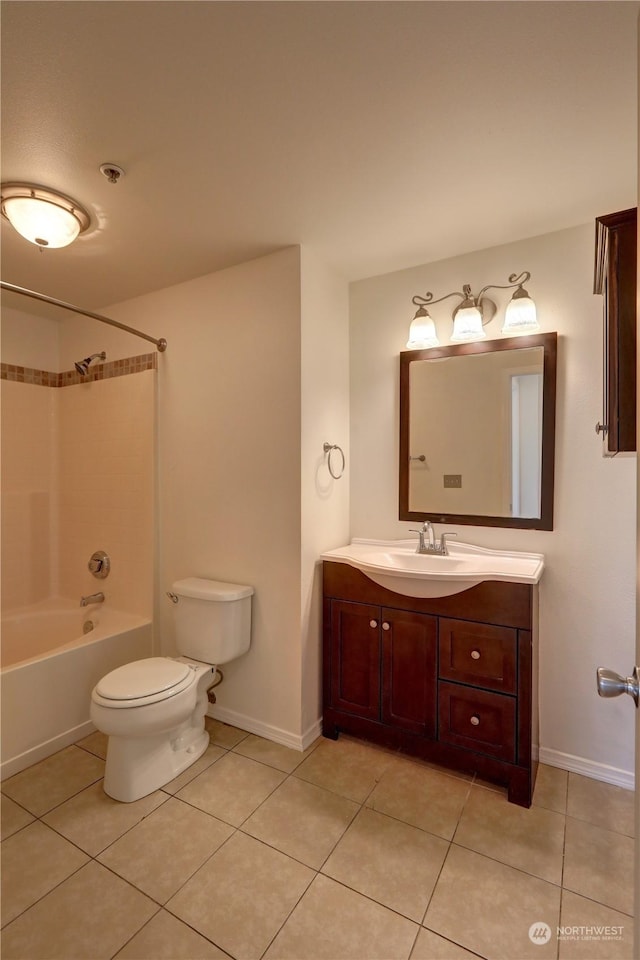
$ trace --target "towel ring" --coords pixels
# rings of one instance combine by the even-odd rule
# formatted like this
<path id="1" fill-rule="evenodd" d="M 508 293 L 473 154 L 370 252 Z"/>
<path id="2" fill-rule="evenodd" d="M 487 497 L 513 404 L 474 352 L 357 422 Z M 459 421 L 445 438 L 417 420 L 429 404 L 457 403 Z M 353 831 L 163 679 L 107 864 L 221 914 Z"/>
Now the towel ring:
<path id="1" fill-rule="evenodd" d="M 343 475 L 346 463 L 344 452 L 340 446 L 336 444 L 331 444 L 326 441 L 323 445 L 323 450 L 328 456 L 327 463 L 330 474 L 335 479 L 340 479 Z M 334 450 L 339 451 L 342 461 L 341 467 L 339 472 L 335 472 L 332 466 L 331 456 Z"/>

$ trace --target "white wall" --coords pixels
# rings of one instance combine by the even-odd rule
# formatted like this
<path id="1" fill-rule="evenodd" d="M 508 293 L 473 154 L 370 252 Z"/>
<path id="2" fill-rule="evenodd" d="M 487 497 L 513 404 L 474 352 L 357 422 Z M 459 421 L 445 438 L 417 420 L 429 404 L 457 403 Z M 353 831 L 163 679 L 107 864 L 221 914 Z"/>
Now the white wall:
<path id="1" fill-rule="evenodd" d="M 13 307 L 2 306 L 1 332 L 2 362 L 52 372 L 60 372 L 59 361 L 59 341 L 60 321 L 28 313 L 28 300 L 24 300 L 25 308 L 24 312 Z"/>
<path id="2" fill-rule="evenodd" d="M 322 570 L 318 557 L 324 551 L 349 542 L 349 336 L 348 291 L 346 282 L 334 274 L 307 248 L 303 247 L 301 258 L 301 387 L 301 563 L 302 661 L 302 730 L 307 739 L 312 728 L 318 733 L 317 721 L 321 714 L 321 676 Z M 323 447 L 324 442 L 339 444 L 344 451 L 347 464 L 343 477 L 337 481 L 330 476 Z"/>
<path id="3" fill-rule="evenodd" d="M 398 521 L 398 434 L 399 352 L 404 349 L 413 312 L 411 296 L 431 290 L 436 298 L 469 282 L 474 291 L 488 283 L 506 283 L 509 273 L 530 270 L 533 279 L 526 285 L 536 302 L 542 332 L 559 331 L 555 509 L 555 529 L 549 532 L 454 526 L 461 538 L 484 546 L 542 552 L 547 558 L 541 587 L 540 658 L 541 759 L 626 783 L 633 769 L 633 717 L 627 703 L 598 699 L 594 671 L 602 663 L 626 675 L 634 656 L 635 616 L 635 456 L 604 459 L 593 427 L 602 414 L 602 301 L 592 293 L 594 227 L 588 225 L 358 282 L 351 287 L 351 537 L 397 538 L 406 536 L 409 524 Z M 432 309 L 442 343 L 449 341 L 452 300 Z M 491 338 L 499 337 L 501 311 L 511 295 L 506 291 L 491 291 L 500 311 L 487 332 Z"/>
<path id="4" fill-rule="evenodd" d="M 311 252 L 293 248 L 101 310 L 104 314 L 168 341 L 168 350 L 158 357 L 159 503 L 157 613 L 163 653 L 174 653 L 171 605 L 164 595 L 175 579 L 192 575 L 254 585 L 252 645 L 247 655 L 223 667 L 225 681 L 218 689 L 214 715 L 291 746 L 301 746 L 319 725 L 320 639 L 318 552 L 348 539 L 348 482 L 327 484 L 321 444 L 326 438 L 348 445 L 348 302 L 346 282 L 335 277 Z M 67 325 L 70 341 L 62 348 L 66 366 L 84 351 L 106 349 L 110 359 L 154 348 L 110 328 L 78 325 L 72 317 Z"/>

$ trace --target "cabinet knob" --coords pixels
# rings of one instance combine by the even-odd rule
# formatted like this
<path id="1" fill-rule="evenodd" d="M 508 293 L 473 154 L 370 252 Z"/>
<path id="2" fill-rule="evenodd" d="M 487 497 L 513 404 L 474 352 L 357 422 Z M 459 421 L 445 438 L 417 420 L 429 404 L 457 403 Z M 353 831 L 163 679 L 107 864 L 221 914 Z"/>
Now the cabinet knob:
<path id="1" fill-rule="evenodd" d="M 595 430 L 596 434 L 602 433 L 604 436 L 608 431 L 608 425 L 597 422 L 595 426 Z"/>
<path id="2" fill-rule="evenodd" d="M 373 628 L 377 628 L 378 624 L 376 620 L 375 619 L 371 619 L 373 620 L 370 620 L 370 627 Z"/>
<path id="3" fill-rule="evenodd" d="M 385 631 L 389 631 L 390 629 L 390 624 L 387 622 L 383 622 L 382 625 L 382 629 Z"/>
<path id="4" fill-rule="evenodd" d="M 474 650 L 471 651 L 471 658 L 475 660 L 479 660 L 481 656 L 480 651 L 474 649 Z"/>
<path id="5" fill-rule="evenodd" d="M 480 719 L 477 715 L 473 715 L 470 719 L 470 723 L 474 726 L 478 726 L 480 723 Z"/>

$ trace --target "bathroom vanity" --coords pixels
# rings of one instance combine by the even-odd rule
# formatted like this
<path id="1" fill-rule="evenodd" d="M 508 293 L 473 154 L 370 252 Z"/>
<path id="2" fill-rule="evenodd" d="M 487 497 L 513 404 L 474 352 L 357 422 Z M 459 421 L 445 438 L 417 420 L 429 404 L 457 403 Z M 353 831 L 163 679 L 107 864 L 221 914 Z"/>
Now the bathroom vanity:
<path id="1" fill-rule="evenodd" d="M 347 552 L 331 551 L 323 555 L 324 633 L 324 670 L 323 735 L 334 740 L 342 732 L 508 786 L 508 800 L 527 807 L 531 804 L 537 765 L 533 750 L 538 741 L 537 692 L 537 630 L 538 582 L 542 568 L 542 557 L 527 581 L 484 579 L 460 590 L 437 596 L 409 596 L 388 587 L 428 594 L 449 589 L 439 573 L 423 590 L 416 574 L 396 580 L 379 575 L 372 565 L 364 573 L 355 550 L 356 562 Z M 450 557 L 433 558 L 429 569 Z M 405 560 L 410 568 L 408 547 Z"/>

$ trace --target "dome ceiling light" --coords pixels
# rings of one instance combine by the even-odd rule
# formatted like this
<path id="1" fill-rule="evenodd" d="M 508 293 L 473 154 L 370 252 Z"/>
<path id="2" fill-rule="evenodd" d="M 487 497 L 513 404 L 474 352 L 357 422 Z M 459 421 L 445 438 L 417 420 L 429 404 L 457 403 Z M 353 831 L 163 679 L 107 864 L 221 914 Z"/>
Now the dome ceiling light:
<path id="1" fill-rule="evenodd" d="M 90 224 L 90 217 L 87 211 L 75 200 L 57 191 L 36 184 L 12 182 L 1 184 L 1 212 L 19 234 L 42 249 L 47 248 L 60 248 L 69 245 L 82 233 L 87 230 Z"/>

